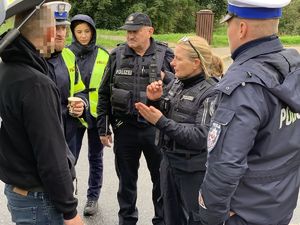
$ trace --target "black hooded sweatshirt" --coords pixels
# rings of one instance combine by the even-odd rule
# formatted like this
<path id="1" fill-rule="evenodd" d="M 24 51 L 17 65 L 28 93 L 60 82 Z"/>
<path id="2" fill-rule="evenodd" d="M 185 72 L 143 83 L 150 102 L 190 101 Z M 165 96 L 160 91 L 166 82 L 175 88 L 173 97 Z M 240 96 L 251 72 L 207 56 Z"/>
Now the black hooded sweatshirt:
<path id="1" fill-rule="evenodd" d="M 63 214 L 65 219 L 70 219 L 74 218 L 76 214 L 77 200 L 73 195 L 73 185 L 67 157 L 67 153 L 68 149 L 65 140 L 61 124 L 61 112 L 59 95 L 55 84 L 48 76 L 48 67 L 46 61 L 40 56 L 38 52 L 32 44 L 21 35 L 1 53 L 2 63 L 0 63 L 0 160 L 0 178 L 4 183 L 16 186 L 20 188 L 27 189 L 38 187 L 43 187 L 50 197 L 57 210 Z"/>

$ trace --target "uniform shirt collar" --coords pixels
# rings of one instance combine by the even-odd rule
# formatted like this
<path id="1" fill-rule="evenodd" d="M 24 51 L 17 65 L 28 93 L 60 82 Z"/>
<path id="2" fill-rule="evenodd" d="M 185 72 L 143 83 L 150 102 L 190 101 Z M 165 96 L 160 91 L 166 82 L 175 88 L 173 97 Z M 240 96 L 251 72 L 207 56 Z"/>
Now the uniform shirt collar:
<path id="1" fill-rule="evenodd" d="M 275 35 L 270 35 L 272 36 L 269 36 L 257 39 L 246 43 L 241 46 L 235 50 L 232 54 L 231 58 L 234 60 L 241 54 L 245 51 L 258 45 L 264 42 L 272 41 L 272 40 L 277 39 L 279 38 Z"/>
<path id="2" fill-rule="evenodd" d="M 205 81 L 205 74 L 203 73 L 199 73 L 201 74 L 198 74 L 194 76 L 190 77 L 186 79 L 180 79 L 180 80 L 183 84 L 185 88 L 186 88 L 196 85 L 194 84 L 198 84 L 198 83 L 203 81 L 204 79 Z"/>
<path id="3" fill-rule="evenodd" d="M 152 55 L 155 54 L 156 50 L 156 44 L 153 38 L 151 36 L 150 41 L 150 45 L 148 49 L 146 51 L 144 55 L 144 56 L 148 55 Z M 131 48 L 126 44 L 126 46 L 125 50 L 124 55 L 130 56 L 134 56 L 137 55 L 133 49 Z"/>

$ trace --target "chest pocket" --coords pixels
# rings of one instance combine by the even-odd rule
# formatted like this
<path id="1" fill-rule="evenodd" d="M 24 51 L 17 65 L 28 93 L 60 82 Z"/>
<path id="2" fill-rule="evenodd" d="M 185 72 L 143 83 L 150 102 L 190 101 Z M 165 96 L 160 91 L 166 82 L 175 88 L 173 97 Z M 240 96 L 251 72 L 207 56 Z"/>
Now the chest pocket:
<path id="1" fill-rule="evenodd" d="M 132 90 L 134 82 L 133 83 L 134 75 L 134 66 L 132 65 L 129 65 L 119 68 L 116 69 L 116 72 L 113 78 L 113 82 L 115 87 L 117 88 L 121 88 L 127 90 Z"/>
<path id="2" fill-rule="evenodd" d="M 175 104 L 173 115 L 174 117 L 173 119 L 177 122 L 192 122 L 193 119 L 191 119 L 195 117 L 197 113 L 198 107 L 195 106 L 197 100 L 196 97 L 188 94 L 186 95 L 184 95 L 180 96 L 180 98 L 177 104 Z"/>
<path id="3" fill-rule="evenodd" d="M 221 146 L 223 145 L 223 141 L 227 130 L 228 129 L 228 125 L 232 120 L 235 114 L 235 112 L 231 110 L 223 108 L 218 108 L 215 113 L 213 118 L 211 124 L 208 134 L 207 140 L 207 144 L 208 152 L 210 152 L 213 150 L 217 143 Z"/>

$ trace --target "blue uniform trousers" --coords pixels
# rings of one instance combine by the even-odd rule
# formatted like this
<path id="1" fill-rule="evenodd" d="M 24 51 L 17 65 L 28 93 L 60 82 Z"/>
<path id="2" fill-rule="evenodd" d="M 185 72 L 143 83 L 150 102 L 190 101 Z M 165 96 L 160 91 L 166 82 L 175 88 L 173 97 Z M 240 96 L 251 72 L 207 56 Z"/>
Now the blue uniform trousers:
<path id="1" fill-rule="evenodd" d="M 80 150 L 82 145 L 82 141 L 85 131 L 87 130 L 88 144 L 88 149 L 89 171 L 89 175 L 88 184 L 89 186 L 87 192 L 87 198 L 93 200 L 98 200 L 103 181 L 103 145 L 102 145 L 99 137 L 98 132 L 96 127 L 87 129 L 84 126 L 77 129 L 76 140 L 76 153 L 75 158 L 78 159 L 80 152 Z"/>

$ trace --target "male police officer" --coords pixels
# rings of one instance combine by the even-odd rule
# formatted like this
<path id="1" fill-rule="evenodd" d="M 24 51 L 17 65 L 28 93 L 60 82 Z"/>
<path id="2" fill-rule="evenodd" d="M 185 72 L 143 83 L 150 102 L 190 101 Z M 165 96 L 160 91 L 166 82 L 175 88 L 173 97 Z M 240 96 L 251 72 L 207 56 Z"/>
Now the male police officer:
<path id="1" fill-rule="evenodd" d="M 80 121 L 75 117 L 79 117 L 83 114 L 85 105 L 88 104 L 84 94 L 80 93 L 85 90 L 85 86 L 82 81 L 79 71 L 76 64 L 76 59 L 74 53 L 69 49 L 65 47 L 65 43 L 67 35 L 67 28 L 70 23 L 67 19 L 68 19 L 68 13 L 71 8 L 71 4 L 64 2 L 59 2 L 56 1 L 48 3 L 48 6 L 52 8 L 56 21 L 55 51 L 48 60 L 49 65 L 51 73 L 51 78 L 57 85 L 60 92 L 60 96 L 62 109 L 62 115 L 63 121 L 66 140 L 69 147 L 74 156 L 76 156 L 76 132 L 77 128 L 80 124 Z M 69 112 L 68 97 L 74 96 L 75 95 L 81 99 L 72 109 L 72 113 L 70 115 Z"/>
<path id="2" fill-rule="evenodd" d="M 173 57 L 172 51 L 164 44 L 156 42 L 151 37 L 154 31 L 150 18 L 145 13 L 133 13 L 126 19 L 125 25 L 120 28 L 127 30 L 127 43 L 120 45 L 111 53 L 108 65 L 99 90 L 98 119 L 98 129 L 101 141 L 106 146 L 110 146 L 112 141 L 111 134 L 109 130 L 109 123 L 112 124 L 115 137 L 115 141 L 114 146 L 116 169 L 119 180 L 119 184 L 118 199 L 120 207 L 119 214 L 119 225 L 133 225 L 137 223 L 138 217 L 138 212 L 136 207 L 137 191 L 137 179 L 139 163 L 139 159 L 142 151 L 146 159 L 148 168 L 150 172 L 153 185 L 153 200 L 155 211 L 155 216 L 153 219 L 153 224 L 163 224 L 162 217 L 162 205 L 157 201 L 160 195 L 159 171 L 159 167 L 161 159 L 161 154 L 155 144 L 155 128 L 148 124 L 137 112 L 134 106 L 134 102 L 146 102 L 146 86 L 154 80 L 161 79 L 160 74 L 162 70 L 171 71 L 170 62 Z"/>
<path id="3" fill-rule="evenodd" d="M 49 56 L 54 47 L 55 28 L 53 12 L 48 7 L 40 5 L 45 1 L 22 1 L 18 1 L 20 8 L 31 2 L 31 9 L 40 4 L 38 8 L 18 13 L 15 19 L 15 27 L 20 29 L 20 34 L 0 55 L 3 61 L 0 65 L 0 116 L 2 120 L 0 127 L 0 178 L 5 184 L 5 192 L 8 202 L 8 207 L 14 223 L 21 224 L 82 225 L 83 223 L 76 211 L 77 201 L 73 195 L 73 185 L 67 157 L 67 147 L 61 127 L 61 111 L 58 91 L 54 83 L 47 77 L 48 71 L 47 63 L 41 56 Z M 10 12 L 19 10 L 13 7 Z"/>
<path id="4" fill-rule="evenodd" d="M 280 225 L 289 224 L 294 209 L 297 203 L 300 179 L 300 113 L 300 71 L 300 55 L 294 50 L 285 50 L 276 35 L 282 7 L 286 6 L 291 0 L 266 1 L 254 0 L 228 0 L 228 14 L 224 19 L 228 24 L 228 34 L 231 52 L 234 62 L 227 72 L 223 79 L 216 88 L 222 97 L 214 116 L 208 136 L 208 166 L 204 182 L 201 186 L 199 200 L 200 206 L 200 219 L 203 224 L 224 224 L 239 224 Z"/>

